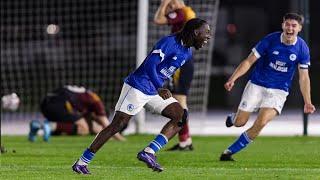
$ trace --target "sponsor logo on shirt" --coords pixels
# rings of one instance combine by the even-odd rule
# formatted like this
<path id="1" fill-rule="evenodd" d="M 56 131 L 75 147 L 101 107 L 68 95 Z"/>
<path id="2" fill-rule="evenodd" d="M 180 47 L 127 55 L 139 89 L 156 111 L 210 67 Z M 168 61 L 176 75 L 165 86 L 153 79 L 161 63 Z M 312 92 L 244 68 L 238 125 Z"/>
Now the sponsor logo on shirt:
<path id="1" fill-rule="evenodd" d="M 175 66 L 170 66 L 168 69 L 166 68 L 161 69 L 160 72 L 161 73 L 165 76 L 169 78 L 170 77 L 171 77 L 174 72 L 175 72 L 176 68 Z"/>
<path id="2" fill-rule="evenodd" d="M 284 72 L 288 72 L 288 67 L 284 66 L 287 64 L 285 62 L 278 60 L 277 59 L 275 63 L 271 62 L 269 64 L 270 67 L 277 71 Z"/>

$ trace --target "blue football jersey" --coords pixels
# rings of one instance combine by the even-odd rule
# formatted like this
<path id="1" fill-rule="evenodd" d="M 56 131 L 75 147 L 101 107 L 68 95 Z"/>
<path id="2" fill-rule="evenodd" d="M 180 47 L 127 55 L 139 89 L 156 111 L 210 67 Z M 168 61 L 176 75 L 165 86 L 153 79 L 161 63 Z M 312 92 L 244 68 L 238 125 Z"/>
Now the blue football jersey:
<path id="1" fill-rule="evenodd" d="M 176 35 L 169 35 L 159 40 L 148 55 L 142 64 L 133 72 L 125 79 L 125 84 L 126 83 L 135 88 L 148 95 L 154 95 L 158 93 L 157 89 L 163 86 L 165 80 L 172 76 L 175 71 L 183 65 L 186 61 L 190 60 L 192 56 L 192 52 L 191 48 L 184 47 L 181 41 L 177 39 Z"/>
<path id="2" fill-rule="evenodd" d="M 283 90 L 287 92 L 289 91 L 294 74 L 299 64 L 299 68 L 308 68 L 310 65 L 310 58 L 309 49 L 307 45 L 302 38 L 298 37 L 295 42 L 291 45 L 283 44 L 281 40 L 282 32 L 276 32 L 268 35 L 259 42 L 257 44 L 252 50 L 255 55 L 258 59 L 250 77 L 251 82 L 258 85 L 268 88 L 279 89 Z"/>

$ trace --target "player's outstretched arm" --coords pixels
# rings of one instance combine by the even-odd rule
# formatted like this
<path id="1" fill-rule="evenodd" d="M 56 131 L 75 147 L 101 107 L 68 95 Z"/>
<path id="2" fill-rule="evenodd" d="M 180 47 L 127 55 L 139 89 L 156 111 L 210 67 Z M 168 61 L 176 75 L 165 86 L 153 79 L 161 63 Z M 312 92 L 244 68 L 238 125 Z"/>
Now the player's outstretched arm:
<path id="1" fill-rule="evenodd" d="M 163 25 L 168 23 L 166 16 L 166 9 L 171 0 L 162 0 L 162 1 L 154 16 L 154 23 L 158 24 L 159 25 Z"/>
<path id="2" fill-rule="evenodd" d="M 300 90 L 302 94 L 304 101 L 304 112 L 307 113 L 312 113 L 316 110 L 314 105 L 312 104 L 311 97 L 311 90 L 309 74 L 308 69 L 299 69 L 299 80 Z"/>
<path id="3" fill-rule="evenodd" d="M 256 62 L 257 58 L 254 54 L 255 53 L 250 53 L 248 57 L 241 62 L 236 69 L 229 79 L 224 85 L 224 86 L 227 91 L 231 91 L 231 90 L 233 87 L 236 80 L 247 72 L 255 62 Z"/>

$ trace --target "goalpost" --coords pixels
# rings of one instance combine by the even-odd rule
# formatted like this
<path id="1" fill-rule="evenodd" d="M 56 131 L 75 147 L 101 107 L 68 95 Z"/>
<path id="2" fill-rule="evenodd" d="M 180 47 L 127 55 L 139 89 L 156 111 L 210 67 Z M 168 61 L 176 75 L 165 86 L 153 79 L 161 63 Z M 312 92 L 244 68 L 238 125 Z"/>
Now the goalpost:
<path id="1" fill-rule="evenodd" d="M 46 93 L 56 88 L 67 84 L 82 85 L 97 92 L 103 100 L 107 108 L 112 112 L 118 98 L 124 78 L 140 64 L 136 60 L 142 61 L 157 39 L 170 32 L 170 28 L 157 26 L 152 23 L 153 16 L 161 0 L 139 0 L 135 1 L 121 0 L 79 0 L 73 1 L 57 0 L 53 1 L 49 0 L 33 1 L 10 0 L 0 2 L 1 14 L 0 28 L 1 62 L 1 95 L 8 94 L 14 92 L 20 97 L 21 105 L 17 112 L 2 111 L 1 116 L 2 123 L 14 125 L 18 122 L 28 123 L 33 119 L 42 117 L 39 112 L 39 103 Z M 191 111 L 206 111 L 208 93 L 212 51 L 214 38 L 212 38 L 209 46 L 195 53 L 195 76 L 192 85 L 189 98 L 189 107 Z M 185 3 L 193 8 L 199 17 L 207 20 L 215 31 L 218 10 L 219 0 L 186 0 Z M 2 133 L 8 133 L 8 129 L 2 129 Z M 143 129 L 143 124 L 140 124 L 140 129 Z M 142 113 L 142 121 L 144 116 Z"/>

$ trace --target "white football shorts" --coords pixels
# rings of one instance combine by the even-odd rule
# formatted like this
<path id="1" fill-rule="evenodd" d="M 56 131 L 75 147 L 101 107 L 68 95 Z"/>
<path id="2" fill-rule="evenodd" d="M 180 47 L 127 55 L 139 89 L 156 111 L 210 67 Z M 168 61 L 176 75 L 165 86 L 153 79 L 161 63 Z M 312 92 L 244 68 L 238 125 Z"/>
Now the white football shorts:
<path id="1" fill-rule="evenodd" d="M 277 114 L 281 114 L 282 109 L 288 95 L 288 92 L 278 89 L 266 88 L 255 84 L 250 81 L 249 81 L 246 86 L 242 95 L 241 101 L 238 108 L 239 109 L 243 111 L 250 112 L 254 112 L 259 110 L 259 108 L 274 108 L 279 113 Z"/>
<path id="2" fill-rule="evenodd" d="M 120 111 L 130 115 L 134 115 L 141 111 L 142 108 L 144 107 L 151 112 L 161 114 L 162 110 L 166 108 L 169 105 L 177 101 L 175 98 L 171 97 L 165 100 L 163 99 L 158 95 L 147 95 L 143 93 L 137 89 L 125 83 L 124 82 L 121 92 L 120 96 L 117 103 L 115 107 L 115 111 Z"/>

